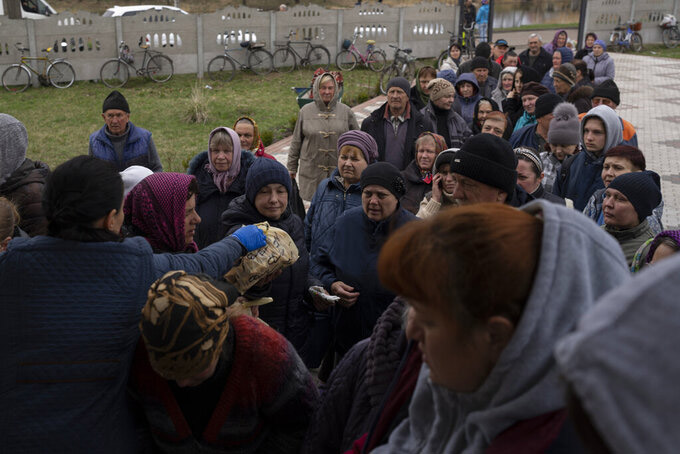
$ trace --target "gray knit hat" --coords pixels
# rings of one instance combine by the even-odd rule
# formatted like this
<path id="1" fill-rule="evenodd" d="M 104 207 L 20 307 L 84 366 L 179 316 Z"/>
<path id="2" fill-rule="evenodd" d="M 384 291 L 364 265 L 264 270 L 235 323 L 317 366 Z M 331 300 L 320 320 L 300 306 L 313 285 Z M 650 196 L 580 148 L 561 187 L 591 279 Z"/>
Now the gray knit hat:
<path id="1" fill-rule="evenodd" d="M 407 79 L 403 77 L 393 77 L 388 83 L 386 89 L 387 93 L 391 88 L 396 87 L 401 89 L 406 95 L 410 95 L 410 85 Z"/>
<path id="2" fill-rule="evenodd" d="M 558 78 L 567 83 L 571 88 L 575 83 L 577 72 L 576 67 L 571 63 L 565 63 L 560 65 L 558 69 L 553 72 L 553 78 Z"/>
<path id="3" fill-rule="evenodd" d="M 559 104 L 554 108 L 553 113 L 554 118 L 551 120 L 548 133 L 548 143 L 558 145 L 571 145 L 578 144 L 580 140 L 579 132 L 580 130 L 580 123 L 576 107 L 572 103 L 564 102 Z"/>
<path id="4" fill-rule="evenodd" d="M 19 168 L 26 158 L 26 153 L 28 145 L 28 140 L 27 131 L 23 123 L 12 116 L 4 113 L 0 115 L 0 184 L 2 184 Z"/>

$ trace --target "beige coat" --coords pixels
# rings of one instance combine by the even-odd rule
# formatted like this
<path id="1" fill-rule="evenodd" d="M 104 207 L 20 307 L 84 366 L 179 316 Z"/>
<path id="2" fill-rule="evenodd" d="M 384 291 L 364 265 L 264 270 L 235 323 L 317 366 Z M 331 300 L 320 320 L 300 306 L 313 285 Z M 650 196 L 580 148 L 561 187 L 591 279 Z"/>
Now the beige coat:
<path id="1" fill-rule="evenodd" d="M 323 179 L 328 177 L 337 166 L 338 155 L 337 150 L 337 142 L 340 135 L 345 132 L 359 128 L 355 115 L 347 105 L 338 102 L 339 88 L 334 78 L 335 88 L 335 96 L 327 106 L 319 97 L 319 87 L 322 76 L 318 76 L 315 81 L 313 87 L 313 94 L 314 102 L 306 105 L 301 108 L 294 131 L 289 153 L 287 165 L 288 171 L 298 173 L 298 177 L 301 197 L 305 200 L 311 200 L 319 184 Z"/>

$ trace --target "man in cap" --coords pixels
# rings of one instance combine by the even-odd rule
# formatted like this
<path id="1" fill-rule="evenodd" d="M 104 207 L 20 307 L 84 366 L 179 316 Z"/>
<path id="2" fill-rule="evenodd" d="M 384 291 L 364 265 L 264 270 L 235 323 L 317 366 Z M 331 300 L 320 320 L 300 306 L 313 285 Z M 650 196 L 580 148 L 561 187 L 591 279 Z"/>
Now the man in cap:
<path id="1" fill-rule="evenodd" d="M 519 54 L 519 59 L 523 67 L 530 67 L 536 71 L 539 75 L 539 80 L 542 79 L 545 74 L 552 66 L 552 55 L 545 50 L 542 46 L 542 39 L 540 35 L 536 33 L 529 34 L 528 43 L 528 49 Z"/>
<path id="2" fill-rule="evenodd" d="M 594 87 L 592 95 L 591 94 L 592 107 L 595 107 L 599 105 L 606 105 L 615 111 L 620 103 L 620 92 L 616 83 L 613 80 L 609 79 Z M 638 143 L 636 131 L 633 125 L 629 122 L 620 117 L 619 118 L 622 124 L 623 144 L 637 147 Z M 585 113 L 580 115 L 581 119 L 585 114 Z"/>
<path id="3" fill-rule="evenodd" d="M 546 93 L 538 97 L 535 103 L 535 108 L 534 112 L 536 119 L 536 123 L 530 124 L 514 132 L 510 138 L 510 143 L 514 149 L 521 146 L 533 148 L 535 150 L 543 150 L 548 142 L 548 134 L 550 122 L 553 118 L 553 108 L 563 101 L 560 96 L 550 93 Z"/>
<path id="4" fill-rule="evenodd" d="M 387 101 L 379 108 L 374 111 L 362 123 L 361 130 L 371 135 L 378 145 L 378 161 L 388 161 L 401 170 L 405 169 L 415 155 L 414 145 L 417 138 L 422 132 L 434 130 L 432 123 L 419 112 L 409 101 L 410 86 L 408 81 L 402 77 L 396 77 L 389 81 L 387 87 Z"/>
<path id="5" fill-rule="evenodd" d="M 446 142 L 447 148 L 454 147 L 458 148 L 473 134 L 462 116 L 455 112 L 452 108 L 455 97 L 455 90 L 453 85 L 445 79 L 439 78 L 431 80 L 428 86 L 430 93 L 429 103 L 420 111 L 424 116 L 430 120 L 433 125 L 432 131 L 442 136 Z"/>
<path id="6" fill-rule="evenodd" d="M 113 163 L 119 172 L 133 165 L 138 165 L 146 167 L 155 172 L 159 172 L 163 170 L 152 136 L 151 132 L 136 126 L 130 121 L 130 109 L 127 101 L 121 93 L 114 89 L 103 102 L 102 114 L 105 124 L 102 128 L 90 135 L 89 142 L 89 154 L 93 156 Z"/>
<path id="7" fill-rule="evenodd" d="M 318 397 L 312 378 L 292 346 L 284 337 L 260 321 L 247 315 L 247 311 L 235 303 L 239 291 L 224 281 L 217 282 L 203 275 L 190 275 L 183 271 L 170 271 L 150 286 L 140 325 L 142 340 L 138 345 L 131 373 L 132 392 L 141 402 L 157 449 L 163 452 L 209 451 L 214 452 L 272 452 L 295 453 L 299 451 Z"/>
<path id="8" fill-rule="evenodd" d="M 508 41 L 504 39 L 498 39 L 494 44 L 492 50 L 492 60 L 493 60 L 500 64 L 503 57 L 509 49 Z"/>

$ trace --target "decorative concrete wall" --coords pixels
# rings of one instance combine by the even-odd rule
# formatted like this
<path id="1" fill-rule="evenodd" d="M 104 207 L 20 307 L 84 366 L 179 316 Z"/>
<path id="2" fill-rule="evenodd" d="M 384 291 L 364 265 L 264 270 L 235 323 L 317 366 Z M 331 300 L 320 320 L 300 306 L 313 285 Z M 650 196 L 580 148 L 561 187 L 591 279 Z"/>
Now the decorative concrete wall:
<path id="1" fill-rule="evenodd" d="M 152 49 L 162 51 L 172 59 L 176 73 L 195 73 L 202 76 L 210 59 L 223 52 L 225 41 L 232 49 L 239 49 L 239 41 L 252 40 L 265 44 L 270 51 L 276 50 L 276 44 L 283 44 L 291 31 L 293 41 L 311 40 L 311 44 L 322 44 L 330 50 L 332 64 L 343 40 L 357 31 L 363 34 L 356 46 L 363 50 L 365 39 L 372 39 L 392 57 L 393 51 L 387 44 L 413 48 L 413 56 L 421 58 L 437 56 L 449 43 L 449 31 L 455 31 L 457 24 L 457 8 L 435 2 L 406 8 L 394 8 L 380 4 L 364 4 L 348 10 L 328 10 L 315 5 L 291 7 L 287 12 L 262 11 L 246 7 L 229 7 L 211 14 L 191 15 L 151 12 L 116 18 L 106 18 L 88 13 L 64 13 L 41 20 L 12 20 L 0 15 L 0 71 L 18 60 L 20 55 L 13 44 L 20 42 L 30 49 L 30 56 L 42 56 L 42 50 L 50 46 L 56 48 L 50 55 L 56 58 L 65 57 L 74 66 L 78 80 L 98 79 L 101 65 L 107 60 L 117 56 L 119 41 L 124 40 L 133 51 L 140 51 L 138 44 L 140 40 L 149 44 Z M 231 55 L 245 63 L 245 52 L 235 51 Z M 142 54 L 135 54 L 136 64 L 141 64 Z"/>

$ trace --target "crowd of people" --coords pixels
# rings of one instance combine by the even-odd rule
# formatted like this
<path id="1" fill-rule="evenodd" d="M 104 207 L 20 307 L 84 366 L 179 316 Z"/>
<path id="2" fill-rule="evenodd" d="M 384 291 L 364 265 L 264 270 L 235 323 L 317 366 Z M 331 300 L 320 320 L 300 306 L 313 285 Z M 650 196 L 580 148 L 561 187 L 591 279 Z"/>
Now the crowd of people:
<path id="1" fill-rule="evenodd" d="M 606 45 L 591 32 L 576 56 L 563 29 L 548 44 L 536 33 L 529 35 L 526 51 L 516 54 L 504 39 L 478 45 L 473 60 L 461 61 L 461 44 L 453 43 L 441 67 L 421 67 L 413 82 L 398 76 L 388 82 L 386 101 L 361 123 L 341 100 L 336 75 L 327 72 L 314 78 L 311 103 L 300 109 L 286 166 L 265 151 L 256 119 L 245 116 L 209 132 L 206 149 L 192 158 L 186 173 L 164 172 L 151 132 L 130 122 L 131 107 L 123 94 L 114 90 L 102 103 L 103 126 L 89 137 L 89 155 L 72 158 L 53 169 L 27 158 L 28 136 L 25 126 L 10 114 L 0 114 L 0 398 L 2 446 L 10 452 L 79 452 L 342 453 L 675 452 L 678 440 L 671 411 L 680 402 L 669 390 L 680 374 L 671 355 L 680 320 L 671 301 L 680 247 L 680 230 L 664 230 L 660 177 L 647 166 L 634 126 L 616 114 L 621 96 Z M 232 278 L 246 263 L 279 248 L 295 257 L 284 265 L 271 256 L 261 265 L 272 272 L 246 276 L 246 289 Z M 480 15 L 466 2 L 466 21 Z"/>

